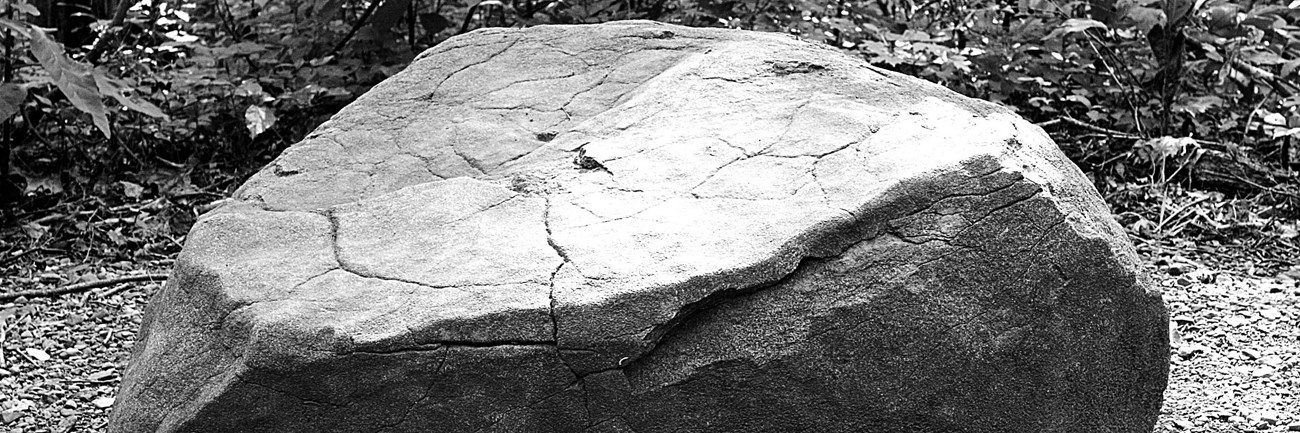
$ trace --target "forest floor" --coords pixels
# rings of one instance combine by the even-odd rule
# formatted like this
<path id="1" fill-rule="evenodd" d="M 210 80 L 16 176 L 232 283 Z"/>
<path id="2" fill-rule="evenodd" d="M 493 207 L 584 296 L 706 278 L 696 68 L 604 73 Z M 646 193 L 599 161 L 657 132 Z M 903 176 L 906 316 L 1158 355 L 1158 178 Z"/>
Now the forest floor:
<path id="1" fill-rule="evenodd" d="M 1296 249 L 1296 220 L 1268 222 L 1280 234 L 1263 243 L 1259 237 L 1204 239 L 1133 237 L 1138 250 L 1169 308 L 1173 326 L 1170 381 L 1156 432 L 1269 432 L 1300 431 L 1300 337 L 1300 249 Z M 0 433 L 102 432 L 150 294 L 161 288 L 161 280 L 114 284 L 61 295 L 25 297 L 0 303 Z M 66 253 L 38 251 L 20 257 L 18 251 L 0 258 L 0 296 L 24 289 L 41 289 L 108 281 L 119 277 L 167 274 L 174 261 L 166 255 L 134 260 L 91 260 L 65 257 Z M 1142 232 L 1142 223 L 1125 223 L 1130 232 Z"/>

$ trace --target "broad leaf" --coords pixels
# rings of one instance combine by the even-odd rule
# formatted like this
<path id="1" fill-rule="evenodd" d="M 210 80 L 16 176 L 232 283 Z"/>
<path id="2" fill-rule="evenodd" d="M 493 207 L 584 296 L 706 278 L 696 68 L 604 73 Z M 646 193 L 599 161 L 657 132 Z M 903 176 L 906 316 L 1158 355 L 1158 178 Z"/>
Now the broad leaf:
<path id="1" fill-rule="evenodd" d="M 452 26 L 451 21 L 437 13 L 423 13 L 419 15 L 420 26 L 429 34 L 436 34 Z"/>
<path id="2" fill-rule="evenodd" d="M 0 85 L 0 121 L 8 119 L 16 113 L 17 113 L 26 97 L 26 91 L 20 86 L 16 84 L 7 82 Z"/>
<path id="3" fill-rule="evenodd" d="M 244 80 L 234 91 L 235 96 L 246 97 L 261 97 L 264 93 L 263 88 L 254 80 Z"/>
<path id="4" fill-rule="evenodd" d="M 1165 25 L 1167 21 L 1165 13 L 1162 9 L 1159 0 L 1117 0 L 1116 5 L 1116 12 L 1114 16 L 1118 17 L 1120 23 L 1116 28 L 1136 28 L 1144 35 L 1157 25 Z"/>
<path id="5" fill-rule="evenodd" d="M 1020 10 L 1027 11 L 1044 11 L 1065 13 L 1057 2 L 1049 0 L 1019 0 L 1017 4 Z"/>
<path id="6" fill-rule="evenodd" d="M 1157 25 L 1165 25 L 1167 21 L 1165 13 L 1159 9 L 1138 6 L 1127 10 L 1124 18 L 1132 27 L 1140 30 L 1142 34 L 1147 34 Z"/>
<path id="7" fill-rule="evenodd" d="M 29 37 L 30 29 L 23 23 L 9 19 L 0 18 L 0 26 L 8 29 L 16 33 L 25 38 Z"/>
<path id="8" fill-rule="evenodd" d="M 1162 9 L 1169 23 L 1176 26 L 1182 20 L 1188 16 L 1196 2 L 1193 0 L 1164 0 L 1162 3 Z"/>
<path id="9" fill-rule="evenodd" d="M 251 137 L 256 137 L 273 126 L 277 120 L 274 111 L 274 109 L 255 105 L 251 105 L 246 109 L 245 116 L 245 122 Z"/>
<path id="10" fill-rule="evenodd" d="M 310 2 L 312 13 L 310 16 L 318 21 L 326 22 L 333 18 L 341 8 L 344 2 L 343 0 L 314 0 Z"/>
<path id="11" fill-rule="evenodd" d="M 1300 128 L 1278 128 L 1273 130 L 1270 134 L 1272 138 L 1277 138 L 1285 136 L 1288 137 L 1300 137 Z"/>
<path id="12" fill-rule="evenodd" d="M 17 11 L 33 16 L 40 16 L 41 14 L 38 8 L 31 4 L 24 2 L 16 2 L 12 3 L 12 7 Z"/>
<path id="13" fill-rule="evenodd" d="M 1290 60 L 1283 64 L 1280 70 L 1280 77 L 1284 78 L 1289 76 L 1296 71 L 1297 67 L 1300 67 L 1300 58 L 1295 60 Z"/>
<path id="14" fill-rule="evenodd" d="M 31 51 L 56 85 L 76 108 L 91 115 L 95 126 L 107 137 L 111 137 L 110 126 L 98 87 L 89 66 L 69 59 L 65 54 L 62 46 L 51 40 L 40 30 L 34 29 L 30 32 L 31 40 Z"/>
<path id="15" fill-rule="evenodd" d="M 1194 139 L 1187 137 L 1181 137 L 1177 138 L 1168 136 L 1163 136 L 1140 142 L 1134 145 L 1134 150 L 1138 157 L 1142 160 L 1153 163 L 1157 163 L 1170 158 L 1181 156 L 1194 156 L 1199 149 L 1199 145 Z"/>
<path id="16" fill-rule="evenodd" d="M 110 96 L 114 99 L 123 107 L 157 118 L 162 118 L 166 119 L 167 117 L 156 105 L 144 100 L 139 100 L 126 96 L 123 91 L 130 87 L 126 82 L 108 77 L 103 71 L 96 69 L 93 73 L 98 90 L 101 94 Z"/>
<path id="17" fill-rule="evenodd" d="M 266 51 L 266 47 L 265 45 L 252 42 L 239 42 L 223 49 L 227 51 L 228 55 L 246 55 Z"/>
<path id="18" fill-rule="evenodd" d="M 1065 21 L 1059 26 L 1042 39 L 1051 39 L 1069 34 L 1080 33 L 1093 28 L 1107 29 L 1106 25 L 1096 20 L 1088 19 L 1073 18 Z"/>
<path id="19" fill-rule="evenodd" d="M 1273 65 L 1285 63 L 1286 59 L 1273 52 L 1261 47 L 1244 48 L 1240 53 L 1242 59 L 1254 65 Z"/>
<path id="20" fill-rule="evenodd" d="M 144 188 L 140 185 L 132 182 L 126 181 L 119 181 L 118 183 L 122 185 L 124 193 L 124 195 L 130 198 L 137 199 L 141 197 L 143 193 Z"/>
<path id="21" fill-rule="evenodd" d="M 374 13 L 371 19 L 371 26 L 377 31 L 381 33 L 387 33 L 397 24 L 406 13 L 409 8 L 411 0 L 383 0 L 384 2 Z"/>
<path id="22" fill-rule="evenodd" d="M 1233 3 L 1217 3 L 1208 7 L 1202 14 L 1210 30 L 1215 32 L 1229 30 L 1238 26 L 1238 15 L 1244 7 Z"/>

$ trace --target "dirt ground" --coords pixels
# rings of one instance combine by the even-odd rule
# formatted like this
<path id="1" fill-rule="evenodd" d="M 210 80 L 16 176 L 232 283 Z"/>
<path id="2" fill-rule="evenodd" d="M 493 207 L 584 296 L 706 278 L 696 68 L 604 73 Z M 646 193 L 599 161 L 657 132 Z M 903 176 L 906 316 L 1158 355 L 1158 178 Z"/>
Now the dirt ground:
<path id="1" fill-rule="evenodd" d="M 1255 276 L 1229 269 L 1234 267 L 1184 259 L 1149 246 L 1139 246 L 1155 282 L 1164 293 L 1174 327 L 1170 383 L 1156 432 L 1271 432 L 1300 431 L 1300 316 L 1300 285 L 1293 279 Z M 18 433 L 71 432 L 100 432 L 106 427 L 108 411 L 149 296 L 161 283 L 132 283 L 85 292 L 0 305 L 0 432 Z M 145 263 L 119 262 L 96 270 L 105 278 L 167 271 L 169 260 Z M 32 278 L 55 278 L 37 273 Z"/>

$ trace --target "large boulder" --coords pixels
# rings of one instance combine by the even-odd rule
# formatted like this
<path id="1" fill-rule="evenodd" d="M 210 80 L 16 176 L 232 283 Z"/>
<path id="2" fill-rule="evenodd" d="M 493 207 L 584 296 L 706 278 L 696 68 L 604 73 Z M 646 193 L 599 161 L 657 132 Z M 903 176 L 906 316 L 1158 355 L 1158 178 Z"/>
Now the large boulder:
<path id="1" fill-rule="evenodd" d="M 1142 275 L 1131 246 L 1090 184 L 1040 129 L 999 106 L 966 98 L 932 84 L 878 69 L 836 51 L 777 34 L 687 28 L 648 22 L 481 30 L 444 42 L 349 106 L 246 183 L 231 202 L 203 217 L 194 227 L 168 284 L 153 298 L 112 415 L 111 432 L 967 432 L 1149 432 L 1155 422 L 1167 376 L 1167 317 L 1161 298 Z"/>

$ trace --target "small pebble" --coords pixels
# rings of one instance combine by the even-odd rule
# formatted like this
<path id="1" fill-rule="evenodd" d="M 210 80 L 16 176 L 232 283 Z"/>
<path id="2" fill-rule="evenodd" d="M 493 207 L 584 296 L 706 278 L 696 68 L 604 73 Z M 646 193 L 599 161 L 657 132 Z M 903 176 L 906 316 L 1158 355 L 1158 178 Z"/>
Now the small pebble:
<path id="1" fill-rule="evenodd" d="M 1173 424 L 1177 427 L 1182 430 L 1188 430 L 1194 427 L 1196 425 L 1190 421 L 1179 419 L 1173 421 Z"/>

